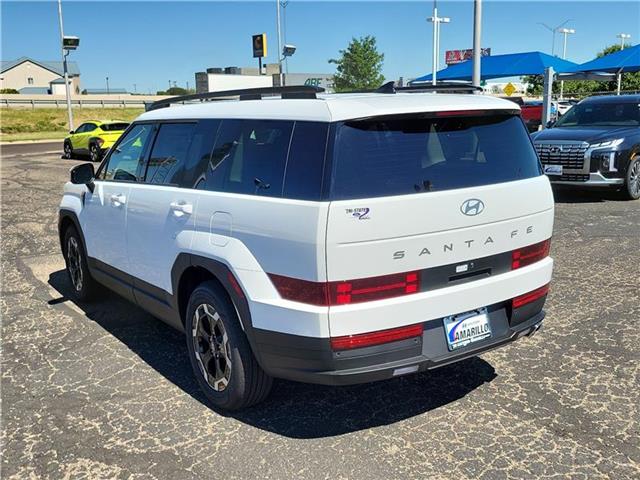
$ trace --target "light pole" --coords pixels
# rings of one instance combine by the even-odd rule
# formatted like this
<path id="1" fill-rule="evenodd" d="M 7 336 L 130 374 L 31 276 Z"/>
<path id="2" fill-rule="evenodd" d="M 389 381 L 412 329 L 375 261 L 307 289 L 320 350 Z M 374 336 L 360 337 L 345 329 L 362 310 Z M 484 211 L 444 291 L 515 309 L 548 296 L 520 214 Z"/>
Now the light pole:
<path id="1" fill-rule="evenodd" d="M 282 8 L 282 12 L 283 34 L 283 41 L 285 45 L 287 41 L 287 21 L 286 14 L 287 10 L 286 9 L 290 1 L 286 0 L 282 0 L 280 1 L 280 5 Z M 288 57 L 285 57 L 285 70 L 287 74 L 289 73 L 288 68 Z"/>
<path id="2" fill-rule="evenodd" d="M 625 40 L 631 38 L 630 34 L 621 33 L 616 36 L 621 39 L 621 51 L 624 50 L 625 44 Z M 621 83 L 622 73 L 620 70 L 617 75 L 617 95 L 620 95 L 621 91 Z"/>
<path id="3" fill-rule="evenodd" d="M 67 63 L 67 57 L 69 50 L 65 49 L 65 40 L 63 22 L 61 0 L 58 0 L 58 12 L 60 29 L 62 52 L 63 62 L 64 80 L 65 86 L 68 121 L 70 131 L 74 131 L 73 115 L 71 105 L 71 94 L 69 82 Z"/>
<path id="4" fill-rule="evenodd" d="M 625 46 L 625 40 L 627 40 L 631 38 L 631 35 L 629 34 L 621 33 L 617 35 L 618 36 L 616 37 L 621 39 L 621 50 L 624 50 Z"/>
<path id="5" fill-rule="evenodd" d="M 108 95 L 110 93 L 109 86 L 109 78 L 107 75 L 106 80 L 106 89 Z"/>
<path id="6" fill-rule="evenodd" d="M 567 38 L 569 34 L 575 34 L 575 29 L 561 28 L 557 30 L 559 34 L 560 33 L 564 35 L 563 44 L 563 53 L 562 58 L 566 60 Z M 561 80 L 560 93 L 560 99 L 562 99 L 563 98 L 563 94 L 564 82 L 565 81 Z"/>
<path id="7" fill-rule="evenodd" d="M 433 16 L 426 20 L 433 23 L 433 41 L 432 64 L 432 85 L 437 85 L 437 72 L 439 61 L 440 23 L 449 23 L 451 18 L 445 17 L 438 17 L 437 10 L 437 0 L 434 0 L 433 12 Z"/>
<path id="8" fill-rule="evenodd" d="M 552 46 L 551 55 L 555 56 L 555 35 L 557 31 L 569 22 L 573 20 L 572 19 L 568 19 L 556 27 L 552 27 L 542 22 L 538 22 L 538 24 L 542 26 L 546 29 L 552 32 Z"/>
<path id="9" fill-rule="evenodd" d="M 475 0 L 474 5 L 474 15 L 473 58 L 472 85 L 479 87 L 481 84 L 481 74 L 480 70 L 481 66 L 481 29 L 482 7 L 481 0 Z"/>
<path id="10" fill-rule="evenodd" d="M 282 56 L 281 33 L 281 27 L 280 4 L 280 0 L 276 0 L 277 20 L 277 37 L 278 51 L 279 77 L 279 82 L 280 86 L 283 86 L 282 67 L 282 59 L 281 54 Z"/>

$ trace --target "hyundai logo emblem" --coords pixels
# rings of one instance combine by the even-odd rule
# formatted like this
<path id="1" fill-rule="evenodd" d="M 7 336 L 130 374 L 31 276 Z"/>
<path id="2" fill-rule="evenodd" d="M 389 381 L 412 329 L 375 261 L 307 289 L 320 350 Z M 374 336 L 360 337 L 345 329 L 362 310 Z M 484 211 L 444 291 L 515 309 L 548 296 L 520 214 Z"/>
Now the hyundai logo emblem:
<path id="1" fill-rule="evenodd" d="M 550 153 L 559 153 L 563 152 L 563 147 L 560 145 L 555 145 L 557 146 L 552 146 L 550 149 Z"/>
<path id="2" fill-rule="evenodd" d="M 474 216 L 480 214 L 484 210 L 485 206 L 481 200 L 477 199 L 468 199 L 462 203 L 460 209 L 463 214 L 469 216 Z"/>

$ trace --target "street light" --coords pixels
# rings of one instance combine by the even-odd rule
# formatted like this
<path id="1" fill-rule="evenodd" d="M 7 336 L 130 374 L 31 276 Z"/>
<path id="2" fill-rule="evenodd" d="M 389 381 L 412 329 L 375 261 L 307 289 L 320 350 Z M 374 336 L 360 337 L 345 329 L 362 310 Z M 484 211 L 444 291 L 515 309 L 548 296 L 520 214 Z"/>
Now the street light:
<path id="1" fill-rule="evenodd" d="M 58 11 L 62 50 L 63 68 L 65 88 L 67 109 L 69 129 L 70 131 L 74 131 L 73 115 L 71 105 L 71 94 L 69 80 L 67 61 L 67 57 L 70 51 L 76 49 L 79 45 L 79 38 L 75 36 L 65 36 L 64 32 L 61 0 L 58 0 Z"/>
<path id="2" fill-rule="evenodd" d="M 621 33 L 617 35 L 618 36 L 616 37 L 621 39 L 621 50 L 624 50 L 625 46 L 625 40 L 627 40 L 631 38 L 631 35 L 629 34 Z"/>
<path id="3" fill-rule="evenodd" d="M 563 46 L 563 54 L 561 58 L 566 59 L 567 38 L 569 34 L 575 34 L 575 30 L 573 29 L 564 28 L 560 28 L 556 31 L 564 35 Z M 561 80 L 560 93 L 560 99 L 562 99 L 563 98 L 563 94 L 564 82 L 565 81 Z"/>
<path id="4" fill-rule="evenodd" d="M 569 22 L 573 20 L 572 19 L 568 19 L 556 27 L 552 27 L 542 22 L 538 22 L 538 24 L 542 26 L 551 32 L 552 32 L 552 48 L 551 53 L 554 57 L 555 55 L 555 36 L 557 31 Z"/>
<path id="5" fill-rule="evenodd" d="M 621 39 L 621 51 L 624 50 L 625 44 L 625 40 L 631 38 L 631 36 L 632 35 L 628 34 L 621 33 L 616 36 Z M 620 71 L 617 75 L 617 95 L 620 95 L 621 91 L 621 81 L 622 75 Z"/>
<path id="6" fill-rule="evenodd" d="M 427 22 L 428 21 L 433 23 L 433 46 L 432 69 L 432 85 L 437 85 L 437 72 L 439 65 L 439 55 L 440 33 L 440 23 L 450 23 L 450 17 L 438 17 L 437 12 L 437 0 L 434 0 L 433 13 L 432 17 L 427 18 Z"/>
<path id="7" fill-rule="evenodd" d="M 109 86 L 109 78 L 107 75 L 106 80 L 106 91 L 108 95 L 110 93 Z"/>

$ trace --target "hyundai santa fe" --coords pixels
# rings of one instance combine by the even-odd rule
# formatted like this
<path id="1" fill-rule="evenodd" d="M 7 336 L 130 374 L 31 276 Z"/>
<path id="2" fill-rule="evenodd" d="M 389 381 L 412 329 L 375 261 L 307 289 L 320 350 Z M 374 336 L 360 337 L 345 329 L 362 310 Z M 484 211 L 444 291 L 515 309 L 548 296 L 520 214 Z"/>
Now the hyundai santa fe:
<path id="1" fill-rule="evenodd" d="M 514 103 L 481 95 L 425 92 L 408 89 L 352 94 L 324 94 L 310 87 L 283 87 L 273 96 L 254 92 L 216 101 L 171 105 L 166 100 L 135 119 L 95 171 L 91 162 L 73 167 L 60 205 L 59 234 L 67 269 L 77 300 L 85 301 L 107 287 L 185 333 L 187 351 L 198 382 L 213 406 L 239 410 L 267 397 L 274 377 L 314 383 L 340 385 L 382 380 L 423 371 L 456 362 L 536 332 L 542 324 L 553 264 L 549 254 L 554 212 L 552 191 Z"/>

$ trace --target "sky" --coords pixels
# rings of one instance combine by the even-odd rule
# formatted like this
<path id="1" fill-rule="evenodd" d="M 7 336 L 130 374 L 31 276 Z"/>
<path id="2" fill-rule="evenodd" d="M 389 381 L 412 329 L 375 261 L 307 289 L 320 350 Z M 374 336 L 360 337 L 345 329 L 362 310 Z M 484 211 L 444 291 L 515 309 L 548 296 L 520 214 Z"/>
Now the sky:
<path id="1" fill-rule="evenodd" d="M 80 36 L 80 48 L 69 56 L 80 65 L 82 88 L 105 88 L 107 75 L 111 87 L 146 93 L 168 88 L 170 80 L 183 87 L 194 86 L 194 73 L 210 67 L 257 66 L 257 59 L 252 58 L 251 35 L 266 32 L 268 41 L 268 63 L 276 62 L 276 1 L 196 1 L 123 1 L 119 2 L 62 0 L 65 34 Z M 387 79 L 413 78 L 431 72 L 432 26 L 426 20 L 432 13 L 433 1 L 362 1 L 342 2 L 290 0 L 285 8 L 286 42 L 297 46 L 297 51 L 289 61 L 289 72 L 333 73 L 335 66 L 328 63 L 329 59 L 337 57 L 354 36 L 374 35 L 379 49 L 385 55 L 383 73 Z M 640 2 L 636 0 L 622 1 L 507 1 L 483 0 L 482 46 L 492 48 L 492 54 L 510 53 L 539 50 L 551 54 L 552 34 L 537 22 L 556 26 L 569 19 L 566 26 L 577 31 L 568 38 L 567 59 L 580 63 L 592 59 L 603 47 L 620 41 L 615 35 L 623 33 L 631 34 L 631 44 L 640 42 Z M 59 60 L 61 55 L 56 1 L 10 1 L 0 0 L 0 56 L 2 60 L 12 60 L 24 56 L 42 60 Z M 438 3 L 439 16 L 451 17 L 451 22 L 441 26 L 441 66 L 445 50 L 472 48 L 473 0 L 443 1 Z M 556 35 L 556 55 L 562 53 L 562 36 Z"/>

